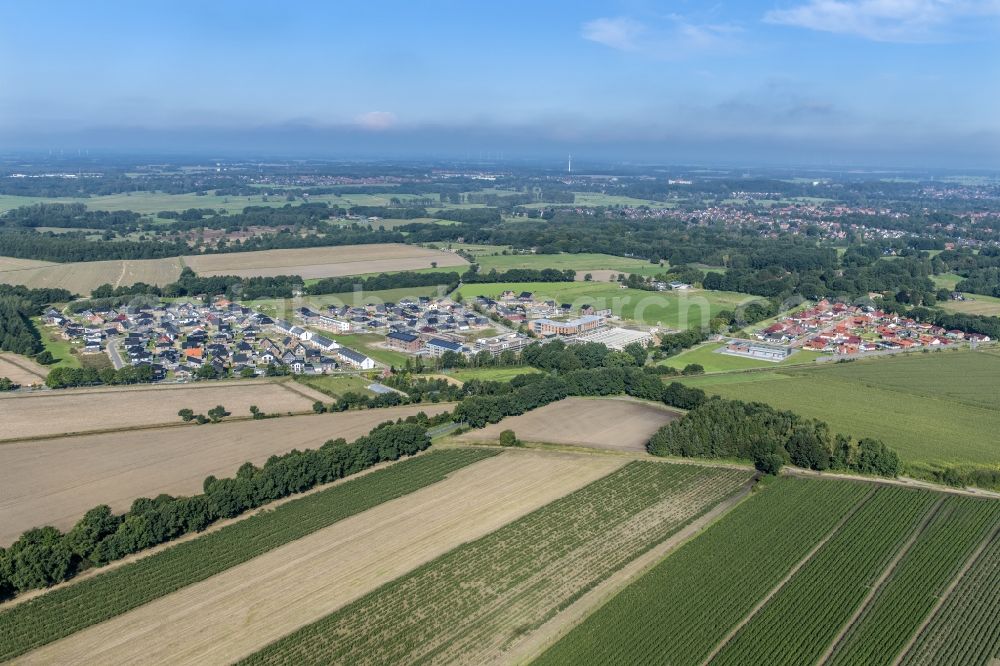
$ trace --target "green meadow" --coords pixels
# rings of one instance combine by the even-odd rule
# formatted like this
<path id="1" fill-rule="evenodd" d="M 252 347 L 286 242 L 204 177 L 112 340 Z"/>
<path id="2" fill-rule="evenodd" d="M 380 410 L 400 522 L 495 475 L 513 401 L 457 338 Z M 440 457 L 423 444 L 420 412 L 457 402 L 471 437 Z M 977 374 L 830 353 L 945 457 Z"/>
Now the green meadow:
<path id="1" fill-rule="evenodd" d="M 680 369 L 689 364 L 701 364 L 707 373 L 723 372 L 761 368 L 771 368 L 813 363 L 821 354 L 813 351 L 799 350 L 786 359 L 777 363 L 756 359 L 737 356 L 721 353 L 716 351 L 725 347 L 725 343 L 708 343 L 691 349 L 660 362 L 659 364 Z"/>
<path id="2" fill-rule="evenodd" d="M 897 451 L 912 473 L 919 473 L 920 468 L 970 465 L 1000 468 L 1000 442 L 996 434 L 1000 429 L 1000 352 L 963 350 L 924 353 L 803 368 L 783 368 L 768 372 L 752 372 L 690 378 L 684 382 L 725 398 L 763 402 L 828 422 L 835 431 L 880 439 Z"/>

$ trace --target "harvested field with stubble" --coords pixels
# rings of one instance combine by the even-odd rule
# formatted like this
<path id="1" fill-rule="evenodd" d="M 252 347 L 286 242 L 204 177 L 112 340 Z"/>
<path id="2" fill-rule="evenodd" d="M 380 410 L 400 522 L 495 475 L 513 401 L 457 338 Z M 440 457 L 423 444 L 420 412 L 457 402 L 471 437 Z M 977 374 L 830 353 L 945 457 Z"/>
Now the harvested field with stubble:
<path id="1" fill-rule="evenodd" d="M 394 579 L 465 543 L 479 538 L 620 468 L 621 461 L 548 452 L 509 451 L 457 470 L 446 479 L 343 520 L 212 577 L 23 656 L 18 663 L 76 663 L 217 664 L 233 662 L 302 627 L 308 625 Z"/>
<path id="2" fill-rule="evenodd" d="M 436 405 L 415 405 L 392 408 L 191 426 L 129 431 L 0 444 L 0 515 L 5 516 L 0 526 L 0 547 L 10 544 L 27 529 L 44 524 L 68 530 L 88 509 L 105 502 L 115 511 L 125 511 L 137 497 L 154 497 L 160 493 L 187 495 L 200 493 L 205 476 L 232 476 L 244 461 L 260 465 L 273 455 L 296 449 L 316 448 L 328 440 L 343 437 L 349 441 L 367 433 L 379 423 L 423 412 L 433 414 L 452 408 L 448 402 Z"/>
<path id="3" fill-rule="evenodd" d="M 43 383 L 49 369 L 24 356 L 8 353 L 0 353 L 0 377 L 5 377 L 22 386 L 27 386 Z"/>
<path id="4" fill-rule="evenodd" d="M 266 413 L 308 412 L 315 400 L 328 400 L 327 396 L 299 384 L 259 381 L 238 381 L 234 382 L 211 382 L 182 385 L 156 385 L 67 389 L 0 396 L 0 413 L 4 426 L 0 441 L 79 434 L 98 431 L 118 430 L 181 423 L 177 414 L 180 409 L 189 408 L 202 413 L 220 403 L 235 416 L 249 416 L 249 406 L 256 405 Z"/>
<path id="5" fill-rule="evenodd" d="M 17 270 L 36 268 L 53 265 L 52 262 L 3 256 L 0 256 L 0 272 L 12 271 Z"/>
<path id="6" fill-rule="evenodd" d="M 238 253 L 196 255 L 184 257 L 185 264 L 201 276 L 234 275 L 245 277 L 289 275 L 298 275 L 306 279 L 431 268 L 434 262 L 439 267 L 466 266 L 467 262 L 455 253 L 429 249 L 417 246 L 393 243 L 298 249 L 278 250 Z"/>
<path id="7" fill-rule="evenodd" d="M 161 286 L 177 281 L 183 268 L 179 257 L 159 259 L 139 260 L 115 260 L 88 262 L 56 263 L 38 262 L 39 266 L 5 269 L 6 262 L 0 262 L 0 283 L 18 284 L 33 288 L 63 288 L 73 293 L 88 296 L 92 290 L 103 284 L 110 284 L 115 287 L 141 282 Z"/>
<path id="8" fill-rule="evenodd" d="M 625 451 L 645 451 L 646 442 L 661 426 L 680 417 L 679 413 L 657 404 L 626 398 L 588 398 L 570 397 L 521 415 L 507 418 L 498 423 L 463 434 L 458 439 L 464 442 L 496 442 L 501 432 L 511 428 L 521 441 L 571 445 Z"/>

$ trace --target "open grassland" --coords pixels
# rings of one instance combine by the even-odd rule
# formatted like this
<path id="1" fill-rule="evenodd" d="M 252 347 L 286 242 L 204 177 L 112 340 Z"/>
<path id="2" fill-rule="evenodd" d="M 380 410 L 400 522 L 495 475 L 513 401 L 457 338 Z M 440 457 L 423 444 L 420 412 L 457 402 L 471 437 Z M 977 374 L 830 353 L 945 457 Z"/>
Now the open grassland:
<path id="1" fill-rule="evenodd" d="M 458 437 L 461 442 L 496 442 L 501 432 L 511 428 L 521 441 L 574 445 L 615 450 L 645 451 L 645 444 L 660 427 L 679 417 L 678 413 L 660 405 L 624 398 L 587 398 L 569 397 L 521 415 L 510 417 L 481 429 L 474 429 Z"/>
<path id="2" fill-rule="evenodd" d="M 185 407 L 201 413 L 221 403 L 235 416 L 248 417 L 250 405 L 256 405 L 266 413 L 292 413 L 309 411 L 314 400 L 325 397 L 293 383 L 262 381 L 235 381 L 231 382 L 209 382 L 181 385 L 164 384 L 126 387 L 101 387 L 0 395 L 0 412 L 3 416 L 4 427 L 1 441 L 153 426 L 180 422 L 177 412 Z"/>
<path id="3" fill-rule="evenodd" d="M 0 283 L 18 284 L 33 288 L 62 288 L 76 294 L 87 295 L 95 288 L 104 284 L 110 284 L 115 287 L 141 282 L 162 286 L 175 281 L 179 278 L 182 267 L 181 259 L 175 258 L 136 260 L 115 260 L 50 264 L 38 267 L 9 270 L 0 270 Z"/>
<path id="4" fill-rule="evenodd" d="M 300 375 L 295 377 L 296 381 L 328 396 L 338 399 L 345 393 L 350 392 L 366 395 L 375 395 L 367 388 L 373 381 L 357 375 Z"/>
<path id="5" fill-rule="evenodd" d="M 574 282 L 570 283 L 495 283 L 463 285 L 459 290 L 465 299 L 469 300 L 481 295 L 497 298 L 507 289 L 519 293 L 525 291 L 532 292 L 537 300 L 553 300 L 559 303 L 568 303 L 576 309 L 586 304 L 593 305 L 596 309 L 610 308 L 614 314 L 624 319 L 676 329 L 707 327 L 711 319 L 722 310 L 731 310 L 744 303 L 752 302 L 756 297 L 733 292 L 702 290 L 690 290 L 675 292 L 658 292 L 621 288 L 616 284 L 593 282 Z"/>
<path id="6" fill-rule="evenodd" d="M 947 311 L 965 314 L 991 316 L 1000 316 L 1000 298 L 976 294 L 966 294 L 966 300 L 962 301 L 950 300 L 939 302 L 938 306 Z"/>
<path id="7" fill-rule="evenodd" d="M 708 343 L 683 352 L 658 363 L 662 365 L 682 369 L 689 364 L 701 364 L 707 373 L 762 368 L 769 368 L 812 363 L 822 354 L 807 350 L 800 350 L 793 353 L 789 358 L 776 363 L 758 359 L 744 357 L 721 353 L 716 351 L 725 347 L 725 343 Z"/>
<path id="8" fill-rule="evenodd" d="M 809 417 L 824 420 L 837 432 L 877 438 L 897 450 L 906 465 L 982 465 L 992 467 L 1000 466 L 1000 448 L 996 436 L 1000 429 L 1000 356 L 983 352 L 956 351 L 877 359 L 814 368 L 741 373 L 683 380 L 689 384 L 726 398 L 762 402 Z"/>
<path id="9" fill-rule="evenodd" d="M 195 255 L 184 257 L 185 263 L 199 275 L 236 275 L 244 277 L 290 275 L 298 275 L 304 278 L 336 277 L 388 271 L 401 271 L 430 268 L 434 262 L 439 266 L 466 266 L 467 262 L 455 253 L 433 250 L 413 245 L 390 243 L 316 248 L 267 250 L 255 252 Z"/>
<path id="10" fill-rule="evenodd" d="M 621 461 L 537 452 L 508 452 L 453 472 L 448 478 L 310 533 L 206 579 L 25 656 L 26 663 L 63 663 L 83 654 L 90 663 L 230 663 L 330 613 L 386 583 L 468 541 L 476 539 L 616 469 Z M 369 627 L 376 632 L 388 625 L 379 624 Z"/>
<path id="11" fill-rule="evenodd" d="M 496 451 L 457 449 L 427 453 L 354 478 L 343 479 L 320 491 L 280 504 L 275 509 L 262 511 L 197 538 L 174 545 L 131 563 L 109 569 L 96 575 L 61 587 L 10 608 L 0 607 L 0 661 L 4 661 L 104 621 L 199 582 L 377 506 L 441 481 L 457 470 L 495 455 Z M 85 659 L 88 655 L 76 654 L 74 659 Z"/>
<path id="12" fill-rule="evenodd" d="M 1000 523 L 1000 502 L 976 498 L 951 496 L 945 499 L 931 521 L 882 587 L 876 590 L 871 601 L 832 652 L 830 663 L 835 665 L 862 664 L 873 666 L 880 664 L 890 665 L 903 649 L 908 639 L 916 633 L 952 579 L 977 547 Z"/>
<path id="13" fill-rule="evenodd" d="M 568 253 L 550 254 L 502 254 L 502 249 L 500 254 L 480 254 L 476 256 L 481 272 L 487 272 L 493 268 L 500 272 L 512 269 L 539 269 L 549 268 L 561 270 L 573 270 L 582 272 L 611 271 L 615 273 L 633 273 L 641 275 L 652 275 L 665 272 L 668 268 L 644 260 L 597 253 L 586 253 L 572 254 Z"/>
<path id="14" fill-rule="evenodd" d="M 869 491 L 864 485 L 834 481 L 781 478 L 764 486 L 699 536 L 649 570 L 547 650 L 535 663 L 544 666 L 554 665 L 659 663 L 664 664 L 698 664 L 754 606 L 808 554 L 815 544 L 834 528 Z"/>
<path id="15" fill-rule="evenodd" d="M 5 377 L 22 386 L 28 386 L 43 383 L 49 369 L 26 357 L 4 351 L 0 356 L 0 377 Z"/>
<path id="16" fill-rule="evenodd" d="M 725 645 L 712 661 L 718 664 L 768 663 L 772 665 L 814 663 L 820 658 L 890 562 L 938 499 L 933 493 L 895 487 L 880 489 L 796 573 Z"/>
<path id="17" fill-rule="evenodd" d="M 245 660 L 254 664 L 459 662 L 481 664 L 501 660 L 506 652 L 571 601 L 732 493 L 748 480 L 749 472 L 653 462 L 633 463 L 480 539 L 464 545 L 313 624 L 286 637 Z"/>
<path id="18" fill-rule="evenodd" d="M 451 371 L 450 375 L 463 382 L 475 379 L 486 381 L 508 381 L 518 375 L 535 373 L 541 371 L 531 366 L 521 366 L 517 367 L 502 367 L 492 368 L 488 367 L 480 368 L 470 368 Z"/>
<path id="19" fill-rule="evenodd" d="M 991 541 L 953 589 L 907 653 L 901 663 L 907 665 L 934 665 L 957 664 L 981 666 L 994 665 L 1000 657 L 1000 588 L 1000 532 L 994 532 Z"/>
<path id="20" fill-rule="evenodd" d="M 224 210 L 229 214 L 241 212 L 246 206 L 282 207 L 290 203 L 284 195 L 266 196 L 267 188 L 262 188 L 261 194 L 249 196 L 220 196 L 212 192 L 202 195 L 195 193 L 174 194 L 146 191 L 87 197 L 32 197 L 12 195 L 0 195 L 0 212 L 23 206 L 34 205 L 40 203 L 83 203 L 91 210 L 123 211 L 128 210 L 152 217 L 159 211 L 182 211 L 192 208 L 211 208 L 217 210 Z M 310 196 L 308 201 L 314 203 L 325 202 L 333 206 L 347 207 L 356 205 L 375 206 L 389 206 L 393 197 L 403 200 L 413 198 L 417 195 L 395 193 L 387 188 L 386 194 L 327 194 Z M 297 200 L 290 205 L 299 205 L 303 201 Z"/>
<path id="21" fill-rule="evenodd" d="M 145 430 L 0 444 L 0 516 L 0 546 L 13 542 L 23 531 L 39 525 L 53 525 L 63 530 L 70 528 L 89 508 L 108 503 L 114 511 L 125 511 L 137 497 L 154 497 L 159 494 L 188 495 L 200 493 L 206 476 L 228 477 L 234 475 L 240 465 L 248 461 L 261 465 L 271 456 L 295 449 L 317 448 L 330 439 L 342 437 L 349 441 L 365 434 L 382 422 L 412 415 L 422 410 L 431 415 L 452 408 L 450 402 L 437 405 L 417 405 L 339 413 Z"/>

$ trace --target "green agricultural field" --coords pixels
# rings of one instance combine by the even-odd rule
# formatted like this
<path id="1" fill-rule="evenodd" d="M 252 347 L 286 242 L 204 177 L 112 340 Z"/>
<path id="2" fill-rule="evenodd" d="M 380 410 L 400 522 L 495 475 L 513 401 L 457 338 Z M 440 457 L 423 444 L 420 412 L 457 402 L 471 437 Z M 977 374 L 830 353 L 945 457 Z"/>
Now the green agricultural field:
<path id="1" fill-rule="evenodd" d="M 354 375 L 297 375 L 295 380 L 330 396 L 339 399 L 344 393 L 351 392 L 366 395 L 374 395 L 374 393 L 366 388 L 373 382 L 365 378 Z"/>
<path id="2" fill-rule="evenodd" d="M 516 376 L 526 374 L 540 372 L 540 370 L 530 366 L 521 366 L 517 367 L 485 368 L 475 368 L 455 370 L 447 373 L 463 382 L 475 379 L 486 381 L 508 381 Z"/>
<path id="3" fill-rule="evenodd" d="M 836 363 L 813 368 L 789 368 L 772 371 L 690 378 L 684 382 L 725 398 L 765 402 L 782 409 L 789 409 L 801 415 L 826 421 L 835 431 L 880 439 L 899 453 L 910 473 L 919 474 L 923 466 L 979 465 L 994 468 L 1000 467 L 1000 446 L 995 435 L 1000 429 L 1000 355 L 981 351 L 942 351 L 845 363 Z"/>
<path id="4" fill-rule="evenodd" d="M 783 367 L 791 365 L 809 364 L 814 362 L 821 354 L 817 352 L 806 350 L 799 350 L 786 359 L 777 363 L 756 359 L 742 357 L 720 353 L 716 351 L 725 347 L 725 343 L 707 343 L 681 353 L 657 364 L 681 369 L 686 365 L 694 363 L 702 365 L 707 373 L 763 368 Z"/>
<path id="5" fill-rule="evenodd" d="M 946 274 L 934 275 L 930 277 L 938 289 L 944 288 L 945 289 L 953 290 L 959 281 L 963 279 L 960 275 L 952 273 Z"/>
<path id="6" fill-rule="evenodd" d="M 782 477 L 769 482 L 700 535 L 677 549 L 563 636 L 533 663 L 543 666 L 558 666 L 583 663 L 744 664 L 890 664 L 906 654 L 905 663 L 987 663 L 1000 647 L 1000 627 L 995 620 L 999 607 L 1000 501 L 852 482 Z M 934 606 L 952 583 L 958 583 L 938 612 Z M 964 565 L 974 562 L 968 573 L 958 578 Z M 906 648 L 919 632 L 919 639 L 907 654 Z M 919 630 L 928 619 L 930 631 Z"/>
<path id="7" fill-rule="evenodd" d="M 649 462 L 634 462 L 477 540 L 461 546 L 365 596 L 330 615 L 279 640 L 244 661 L 251 664 L 406 663 L 446 662 L 485 663 L 498 659 L 507 644 L 532 631 L 581 594 L 733 492 L 749 478 L 746 471 Z"/>
<path id="8" fill-rule="evenodd" d="M 30 650 L 114 617 L 252 559 L 262 554 L 380 504 L 398 498 L 442 480 L 456 470 L 497 454 L 489 449 L 451 449 L 422 455 L 286 503 L 190 541 L 183 542 L 132 563 L 53 591 L 6 610 L 0 604 L 0 660 L 5 662 Z"/>
<path id="9" fill-rule="evenodd" d="M 571 283 L 496 283 L 463 285 L 459 290 L 466 301 L 480 295 L 497 298 L 507 289 L 517 293 L 528 291 L 535 294 L 536 299 L 553 300 L 559 303 L 568 303 L 577 308 L 587 303 L 597 308 L 611 308 L 613 313 L 625 319 L 675 329 L 685 329 L 704 326 L 721 310 L 732 309 L 743 303 L 752 301 L 755 297 L 733 292 L 698 290 L 658 292 L 621 288 L 616 284 L 593 282 L 575 282 Z"/>
<path id="10" fill-rule="evenodd" d="M 585 663 L 630 663 L 699 664 L 724 637 L 752 609 L 869 490 L 863 485 L 836 481 L 779 478 L 761 488 L 697 538 L 689 542 L 623 590 L 555 644 L 534 663 L 538 666 L 574 666 Z"/>
<path id="11" fill-rule="evenodd" d="M 1000 298 L 976 294 L 965 294 L 965 301 L 950 300 L 939 302 L 938 306 L 946 311 L 966 314 L 990 316 L 1000 316 Z"/>
<path id="12" fill-rule="evenodd" d="M 484 254 L 476 255 L 482 273 L 494 269 L 500 272 L 514 268 L 540 269 L 549 268 L 561 270 L 590 271 L 611 271 L 649 276 L 665 272 L 669 268 L 644 260 L 597 253 L 523 254 Z"/>

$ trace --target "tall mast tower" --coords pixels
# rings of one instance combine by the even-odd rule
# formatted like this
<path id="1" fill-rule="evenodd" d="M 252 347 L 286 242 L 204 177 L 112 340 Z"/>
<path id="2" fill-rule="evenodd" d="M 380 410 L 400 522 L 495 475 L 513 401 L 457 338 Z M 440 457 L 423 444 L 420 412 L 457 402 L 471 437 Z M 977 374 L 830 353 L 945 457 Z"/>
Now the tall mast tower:
<path id="1" fill-rule="evenodd" d="M 567 171 L 567 173 L 572 173 L 572 157 L 570 153 L 568 156 Z"/>

